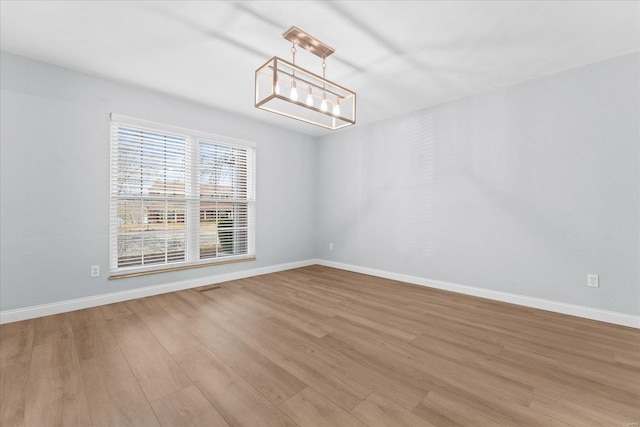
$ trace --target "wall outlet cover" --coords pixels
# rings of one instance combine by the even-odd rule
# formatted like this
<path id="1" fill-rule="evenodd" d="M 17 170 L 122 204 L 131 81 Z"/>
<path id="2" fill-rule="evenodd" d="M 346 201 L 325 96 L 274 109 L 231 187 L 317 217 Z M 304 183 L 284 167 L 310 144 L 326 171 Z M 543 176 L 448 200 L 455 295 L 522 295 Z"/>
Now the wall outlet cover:
<path id="1" fill-rule="evenodd" d="M 99 277 L 100 275 L 100 266 L 98 265 L 93 265 L 92 267 L 91 265 L 90 273 L 91 277 Z"/>

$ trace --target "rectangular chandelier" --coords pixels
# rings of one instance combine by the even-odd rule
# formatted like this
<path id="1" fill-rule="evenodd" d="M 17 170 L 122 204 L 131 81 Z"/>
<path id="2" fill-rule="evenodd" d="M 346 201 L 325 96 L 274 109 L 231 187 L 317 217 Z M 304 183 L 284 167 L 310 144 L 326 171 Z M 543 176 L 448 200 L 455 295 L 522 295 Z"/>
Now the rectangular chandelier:
<path id="1" fill-rule="evenodd" d="M 326 64 L 325 59 L 335 51 L 318 40 L 295 27 L 292 27 L 282 36 L 293 43 L 292 49 L 293 61 L 289 62 L 275 56 L 255 71 L 255 107 L 291 118 L 333 130 L 338 129 L 355 124 L 356 112 L 356 93 L 326 79 Z M 322 76 L 313 73 L 295 64 L 296 47 L 301 47 L 322 59 Z"/>

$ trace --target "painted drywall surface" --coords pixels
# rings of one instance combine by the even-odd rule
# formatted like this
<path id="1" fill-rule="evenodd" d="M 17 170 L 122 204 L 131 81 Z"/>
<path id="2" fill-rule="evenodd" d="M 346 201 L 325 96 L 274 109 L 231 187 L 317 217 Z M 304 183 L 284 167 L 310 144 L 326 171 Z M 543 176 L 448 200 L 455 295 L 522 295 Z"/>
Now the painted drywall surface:
<path id="1" fill-rule="evenodd" d="M 471 286 L 636 315 L 640 314 L 640 110 L 639 87 L 640 55 L 636 53 L 570 70 L 388 120 L 322 137 L 318 150 L 318 258 Z M 587 273 L 600 274 L 600 288 L 586 287 Z"/>
<path id="2" fill-rule="evenodd" d="M 6 310 L 161 284 L 313 258 L 315 250 L 313 243 L 315 215 L 316 151 L 313 138 L 283 130 L 227 113 L 127 85 L 110 82 L 6 53 L 1 54 L 1 217 L 0 310 Z M 108 281 L 109 248 L 109 117 L 110 112 L 256 142 L 257 149 L 257 214 L 256 261 L 125 279 Z M 101 265 L 101 278 L 90 278 L 90 265 Z M 247 108 L 252 108 L 252 99 L 247 99 Z"/>

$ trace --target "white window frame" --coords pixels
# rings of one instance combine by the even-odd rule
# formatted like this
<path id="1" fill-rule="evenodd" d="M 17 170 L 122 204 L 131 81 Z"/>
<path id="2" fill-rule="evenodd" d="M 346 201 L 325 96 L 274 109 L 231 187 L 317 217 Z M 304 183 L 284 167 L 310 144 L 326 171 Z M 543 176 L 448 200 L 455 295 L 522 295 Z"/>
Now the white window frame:
<path id="1" fill-rule="evenodd" d="M 135 118 L 113 113 L 110 116 L 110 227 L 110 279 L 135 276 L 235 262 L 255 260 L 255 170 L 256 144 L 252 142 Z M 172 262 L 147 266 L 118 267 L 118 222 L 117 209 L 118 197 L 114 171 L 117 161 L 113 156 L 117 156 L 117 126 L 125 126 L 147 131 L 171 134 L 185 139 L 186 150 L 187 172 L 190 176 L 185 188 L 186 204 L 186 248 L 185 261 Z M 205 142 L 246 149 L 248 158 L 247 162 L 248 224 L 247 253 L 220 257 L 201 259 L 199 251 L 200 245 L 200 196 L 198 178 L 198 167 L 200 142 Z"/>

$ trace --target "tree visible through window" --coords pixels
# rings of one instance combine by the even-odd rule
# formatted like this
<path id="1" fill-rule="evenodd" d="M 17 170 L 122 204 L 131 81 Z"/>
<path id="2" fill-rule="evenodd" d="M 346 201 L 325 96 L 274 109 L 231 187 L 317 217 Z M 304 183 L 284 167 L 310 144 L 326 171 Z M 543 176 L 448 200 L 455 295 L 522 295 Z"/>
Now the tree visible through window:
<path id="1" fill-rule="evenodd" d="M 221 259 L 254 257 L 254 148 L 246 143 L 216 137 L 164 126 L 144 123 L 131 119 L 116 120 L 112 117 L 111 139 L 112 143 L 111 164 L 111 271 L 114 275 L 186 265 L 196 265 Z"/>

